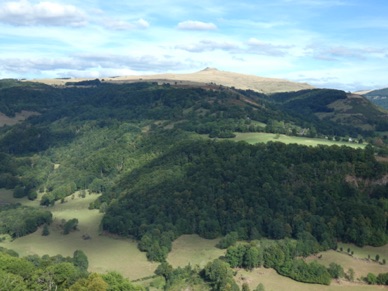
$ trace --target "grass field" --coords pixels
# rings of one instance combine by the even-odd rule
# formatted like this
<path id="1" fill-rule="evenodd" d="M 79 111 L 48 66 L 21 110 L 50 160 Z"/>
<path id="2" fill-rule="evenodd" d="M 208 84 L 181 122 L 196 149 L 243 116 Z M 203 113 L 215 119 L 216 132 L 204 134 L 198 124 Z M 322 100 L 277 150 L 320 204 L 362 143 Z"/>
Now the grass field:
<path id="1" fill-rule="evenodd" d="M 294 143 L 304 145 L 310 146 L 325 145 L 330 145 L 347 146 L 355 148 L 364 148 L 366 144 L 359 144 L 355 143 L 345 142 L 330 141 L 325 139 L 311 138 L 303 137 L 289 136 L 281 134 L 265 133 L 235 133 L 236 137 L 230 140 L 241 141 L 245 141 L 251 144 L 261 143 L 265 143 L 270 141 L 274 141 L 282 142 L 288 144 Z"/>
<path id="2" fill-rule="evenodd" d="M 72 256 L 74 251 L 78 249 L 83 250 L 88 257 L 89 263 L 89 271 L 103 273 L 108 271 L 115 270 L 132 280 L 152 275 L 158 264 L 154 263 L 148 262 L 144 253 L 139 251 L 136 242 L 129 239 L 116 238 L 103 235 L 100 235 L 99 226 L 102 216 L 97 210 L 88 210 L 89 203 L 96 199 L 98 195 L 88 195 L 84 198 L 81 198 L 76 195 L 73 201 L 70 197 L 67 198 L 68 202 L 62 204 L 58 203 L 54 207 L 48 208 L 53 213 L 54 221 L 50 226 L 50 235 L 45 237 L 41 235 L 41 229 L 34 233 L 17 239 L 13 241 L 0 242 L 0 246 L 15 250 L 22 256 L 34 254 L 42 255 L 46 254 L 51 255 L 55 255 L 60 254 L 64 256 Z M 79 221 L 78 230 L 67 235 L 62 235 L 60 225 L 62 219 L 70 219 L 76 217 Z M 0 195 L 2 201 L 15 202 L 11 191 L 1 190 Z M 26 199 L 17 199 L 16 201 L 26 205 L 34 206 L 38 206 L 38 201 L 29 201 Z M 83 239 L 83 235 L 87 235 L 92 238 L 87 240 Z"/>
<path id="3" fill-rule="evenodd" d="M 386 288 L 382 286 L 371 286 L 364 284 L 353 283 L 345 281 L 333 281 L 329 286 L 314 284 L 304 284 L 282 276 L 278 275 L 274 269 L 257 268 L 252 271 L 240 270 L 237 273 L 235 277 L 236 282 L 241 286 L 245 282 L 249 284 L 251 291 L 260 283 L 264 284 L 265 291 L 277 291 L 281 290 L 294 291 L 369 291 L 386 290 Z"/>
<path id="4" fill-rule="evenodd" d="M 93 194 L 81 199 L 77 194 L 73 200 L 69 196 L 66 203 L 59 203 L 49 209 L 54 214 L 54 221 L 50 228 L 50 235 L 46 237 L 41 235 L 41 229 L 34 233 L 12 241 L 8 240 L 0 243 L 0 246 L 16 250 L 21 256 L 33 254 L 44 255 L 44 254 L 55 255 L 72 256 L 74 251 L 79 249 L 85 252 L 89 260 L 89 271 L 102 273 L 113 270 L 118 271 L 128 278 L 134 280 L 152 275 L 158 264 L 147 261 L 145 254 L 137 250 L 137 244 L 134 240 L 113 237 L 100 234 L 99 225 L 103 215 L 96 210 L 88 210 L 89 203 L 99 197 Z M 238 270 L 235 280 L 241 284 L 246 281 L 253 290 L 260 283 L 264 284 L 266 291 L 273 290 L 285 290 L 290 291 L 299 290 L 323 291 L 356 290 L 364 291 L 385 289 L 379 286 L 370 286 L 363 284 L 350 283 L 344 280 L 334 281 L 328 286 L 300 283 L 279 275 L 272 269 L 259 268 L 250 272 L 243 270 Z M 388 265 L 383 265 L 367 259 L 369 254 L 373 260 L 378 253 L 382 262 L 383 257 L 388 260 L 388 246 L 376 248 L 370 247 L 359 248 L 353 245 L 338 244 L 343 248 L 344 252 L 331 251 L 323 252 L 320 260 L 317 256 L 308 258 L 308 261 L 316 260 L 325 265 L 335 262 L 343 266 L 346 272 L 350 267 L 354 269 L 356 279 L 366 275 L 370 272 L 377 274 L 379 273 L 388 272 Z M 225 251 L 215 247 L 219 239 L 207 240 L 195 235 L 183 235 L 173 242 L 173 248 L 166 260 L 174 267 L 189 265 L 204 267 L 207 262 L 224 255 Z M 76 217 L 79 221 L 78 230 L 67 235 L 62 235 L 60 226 L 62 219 L 70 219 Z M 30 201 L 26 199 L 13 199 L 12 191 L 0 190 L 0 201 L 19 202 L 25 205 L 40 207 L 38 201 Z M 353 257 L 346 253 L 348 247 L 354 252 Z M 92 239 L 85 240 L 82 235 L 88 235 Z"/>
<path id="5" fill-rule="evenodd" d="M 326 266 L 333 262 L 338 264 L 342 266 L 345 272 L 351 267 L 355 272 L 355 279 L 361 279 L 362 277 L 366 277 L 368 273 L 372 273 L 376 274 L 383 273 L 388 273 L 388 265 L 383 265 L 374 261 L 363 258 L 351 256 L 344 252 L 339 252 L 332 250 L 331 250 L 321 253 L 322 256 L 319 260 L 317 256 L 309 257 L 306 261 L 315 261 Z"/>
<path id="6" fill-rule="evenodd" d="M 198 265 L 201 267 L 205 266 L 207 262 L 211 261 L 225 254 L 225 251 L 215 247 L 219 240 L 220 239 L 209 240 L 202 238 L 197 235 L 183 235 L 173 242 L 172 250 L 169 254 L 167 260 L 173 267 L 184 266 L 188 265 L 189 263 L 193 266 Z"/>

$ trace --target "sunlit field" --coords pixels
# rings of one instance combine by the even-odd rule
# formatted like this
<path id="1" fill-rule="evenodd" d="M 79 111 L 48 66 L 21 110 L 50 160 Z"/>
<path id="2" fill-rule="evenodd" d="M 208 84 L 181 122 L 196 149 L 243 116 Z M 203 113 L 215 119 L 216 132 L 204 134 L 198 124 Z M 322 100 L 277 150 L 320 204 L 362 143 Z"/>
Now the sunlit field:
<path id="1" fill-rule="evenodd" d="M 326 139 L 312 138 L 292 136 L 282 135 L 284 134 L 262 133 L 235 133 L 236 137 L 229 140 L 241 141 L 245 141 L 251 144 L 262 143 L 266 143 L 270 141 L 276 142 L 280 142 L 288 144 L 292 144 L 293 143 L 310 146 L 325 145 L 332 146 L 330 145 L 344 146 L 348 146 L 354 148 L 364 148 L 366 144 L 360 144 L 348 142 L 343 142 L 331 141 Z"/>
<path id="2" fill-rule="evenodd" d="M 173 242 L 172 250 L 169 254 L 167 260 L 173 267 L 184 266 L 188 265 L 189 263 L 193 266 L 197 265 L 203 267 L 209 262 L 225 254 L 225 251 L 215 247 L 219 240 L 219 239 L 210 240 L 202 238 L 197 235 L 183 235 Z"/>
<path id="3" fill-rule="evenodd" d="M 113 270 L 118 271 L 128 278 L 132 280 L 152 275 L 158 264 L 147 261 L 145 253 L 139 251 L 136 242 L 129 239 L 117 238 L 100 234 L 99 226 L 103 214 L 96 210 L 88 210 L 89 203 L 95 200 L 98 196 L 94 194 L 81 198 L 76 194 L 73 199 L 67 196 L 67 202 L 62 204 L 59 202 L 54 206 L 47 209 L 53 213 L 54 221 L 49 227 L 50 235 L 46 236 L 41 236 L 42 228 L 34 233 L 11 241 L 9 240 L 0 243 L 0 246 L 15 250 L 22 256 L 35 254 L 42 255 L 47 254 L 51 256 L 59 254 L 66 256 L 72 256 L 75 250 L 83 250 L 88 257 L 89 263 L 89 271 L 103 273 Z M 60 226 L 62 219 L 68 220 L 76 217 L 79 221 L 78 230 L 67 235 L 62 235 L 62 230 Z M 11 191 L 1 190 L 0 196 L 2 201 L 15 202 Z M 37 200 L 32 202 L 25 199 L 17 199 L 16 201 L 26 205 L 35 205 L 39 208 Z"/>
<path id="4" fill-rule="evenodd" d="M 307 284 L 298 282 L 286 277 L 278 275 L 274 269 L 258 268 L 252 271 L 240 270 L 237 273 L 235 277 L 236 282 L 241 286 L 245 281 L 249 285 L 251 290 L 257 287 L 259 283 L 262 283 L 266 291 L 277 291 L 281 290 L 294 291 L 371 291 L 384 290 L 385 286 L 372 286 L 364 284 L 352 283 L 344 280 L 336 281 L 333 280 L 329 286 L 316 284 Z"/>

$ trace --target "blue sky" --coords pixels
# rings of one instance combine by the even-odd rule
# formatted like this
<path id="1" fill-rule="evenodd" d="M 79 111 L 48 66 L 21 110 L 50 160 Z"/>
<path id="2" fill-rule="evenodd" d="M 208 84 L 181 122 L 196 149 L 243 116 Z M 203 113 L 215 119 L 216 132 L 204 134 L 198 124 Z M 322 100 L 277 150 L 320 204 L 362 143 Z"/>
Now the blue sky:
<path id="1" fill-rule="evenodd" d="M 170 72 L 185 73 L 198 71 L 206 67 L 214 67 L 220 70 L 269 77 L 285 78 L 293 81 L 306 82 L 318 87 L 327 87 L 353 91 L 357 90 L 388 87 L 388 0 L 292 0 L 250 1 L 210 0 L 108 1 L 98 0 L 68 1 L 0 0 L 0 78 L 17 78 L 100 77 L 147 74 Z"/>

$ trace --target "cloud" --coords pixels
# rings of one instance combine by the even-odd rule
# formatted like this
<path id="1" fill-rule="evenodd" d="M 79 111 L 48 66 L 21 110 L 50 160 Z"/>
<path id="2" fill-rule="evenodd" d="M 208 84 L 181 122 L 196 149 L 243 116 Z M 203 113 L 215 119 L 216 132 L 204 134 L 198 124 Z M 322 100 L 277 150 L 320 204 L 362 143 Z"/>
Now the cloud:
<path id="1" fill-rule="evenodd" d="M 16 26 L 31 26 L 35 25 L 54 26 L 68 26 L 77 27 L 87 25 L 86 17 L 83 12 L 72 5 L 59 4 L 54 2 L 44 1 L 34 4 L 31 3 L 27 0 L 21 0 L 19 1 L 7 2 L 0 6 L 0 22 Z"/>
<path id="2" fill-rule="evenodd" d="M 337 61 L 345 59 L 352 59 L 365 60 L 368 58 L 383 58 L 387 51 L 386 49 L 372 48 L 354 48 L 342 46 L 338 46 L 328 47 L 317 44 L 306 47 L 307 54 L 311 55 L 316 59 L 330 61 Z"/>
<path id="3" fill-rule="evenodd" d="M 216 30 L 217 28 L 217 26 L 216 25 L 212 23 L 208 23 L 197 21 L 188 20 L 186 21 L 180 22 L 177 27 L 178 29 L 185 30 L 197 30 L 201 31 L 210 30 Z"/>
<path id="4" fill-rule="evenodd" d="M 36 76 L 59 77 L 75 77 L 95 75 L 99 71 L 99 77 L 124 74 L 122 72 L 161 72 L 182 70 L 192 66 L 193 62 L 189 59 L 183 60 L 177 60 L 174 56 L 166 55 L 160 56 L 148 55 L 148 54 L 133 56 L 122 55 L 92 54 L 85 55 L 81 54 L 69 57 L 59 58 L 4 58 L 0 59 L 0 72 L 4 71 L 8 72 L 8 78 L 11 71 L 15 76 L 22 75 L 28 77 L 28 73 Z"/>
<path id="5" fill-rule="evenodd" d="M 283 56 L 287 54 L 287 50 L 288 50 L 293 47 L 292 46 L 280 45 L 276 45 L 269 43 L 261 41 L 255 38 L 250 38 L 247 43 L 249 47 L 249 51 L 252 53 L 261 54 L 259 55 L 279 56 Z"/>
<path id="6" fill-rule="evenodd" d="M 142 18 L 138 20 L 133 22 L 129 22 L 120 20 L 116 20 L 108 19 L 102 24 L 107 28 L 117 30 L 126 30 L 141 29 L 145 29 L 149 27 L 150 25 L 147 21 Z"/>
<path id="7" fill-rule="evenodd" d="M 190 52 L 200 53 L 201 52 L 219 50 L 230 51 L 238 49 L 238 45 L 234 43 L 230 42 L 224 42 L 208 40 L 202 40 L 198 42 L 190 44 L 177 45 L 175 48 L 183 50 Z"/>

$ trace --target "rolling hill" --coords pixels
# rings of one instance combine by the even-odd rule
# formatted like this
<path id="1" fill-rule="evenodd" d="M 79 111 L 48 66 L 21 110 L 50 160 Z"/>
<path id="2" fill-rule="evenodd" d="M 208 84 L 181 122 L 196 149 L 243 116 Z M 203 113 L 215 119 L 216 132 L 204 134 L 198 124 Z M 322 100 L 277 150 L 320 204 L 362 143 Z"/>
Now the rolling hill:
<path id="1" fill-rule="evenodd" d="M 383 108 L 388 109 L 388 88 L 384 88 L 386 89 L 373 90 L 363 95 L 372 102 L 379 106 L 380 106 Z"/>
<path id="2" fill-rule="evenodd" d="M 376 160 L 375 154 L 387 155 L 387 139 L 384 135 L 388 125 L 387 113 L 375 106 L 365 98 L 336 90 L 292 87 L 286 81 L 261 80 L 254 89 L 249 77 L 240 76 L 251 87 L 243 89 L 236 86 L 231 87 L 213 81 L 212 75 L 238 79 L 237 75 L 208 69 L 195 74 L 198 79 L 182 80 L 182 76 L 159 79 L 125 81 L 119 80 L 61 80 L 62 86 L 14 80 L 0 80 L 0 109 L 3 125 L 0 129 L 0 188 L 12 189 L 15 197 L 27 197 L 31 200 L 39 199 L 40 208 L 49 211 L 53 205 L 66 202 L 76 191 L 100 193 L 99 198 L 90 204 L 90 209 L 99 209 L 103 214 L 101 229 L 112 234 L 137 239 L 139 250 L 146 251 L 148 260 L 164 262 L 175 238 L 183 234 L 197 234 L 205 238 L 213 238 L 232 234 L 242 240 L 254 240 L 259 238 L 307 240 L 319 245 L 320 250 L 334 248 L 338 240 L 355 244 L 381 246 L 388 242 L 386 209 L 388 165 Z M 255 145 L 233 139 L 237 133 L 259 134 L 266 132 L 275 136 L 318 137 L 334 143 L 333 139 L 360 143 L 371 142 L 363 148 L 318 145 L 314 147 L 273 141 Z M 0 227 L 0 231 L 15 238 L 33 231 L 47 222 L 47 214 L 31 210 L 31 217 L 17 217 L 21 221 L 11 229 Z M 25 210 L 19 205 L 3 205 L 0 197 L 0 211 L 10 221 L 13 209 L 19 213 Z M 236 84 L 244 84 L 241 79 Z"/>
<path id="3" fill-rule="evenodd" d="M 165 74 L 149 75 L 127 76 L 107 77 L 102 79 L 106 82 L 112 82 L 117 83 L 132 82 L 147 81 L 163 83 L 168 83 L 186 85 L 194 85 L 199 83 L 206 84 L 211 83 L 228 87 L 233 87 L 244 90 L 252 90 L 263 93 L 295 91 L 306 89 L 312 89 L 313 87 L 305 83 L 292 82 L 284 79 L 268 78 L 223 71 L 213 68 L 206 68 L 198 72 L 185 74 Z M 87 81 L 87 79 L 44 79 L 35 81 L 45 83 L 51 85 L 63 85 L 70 81 L 72 82 Z"/>

